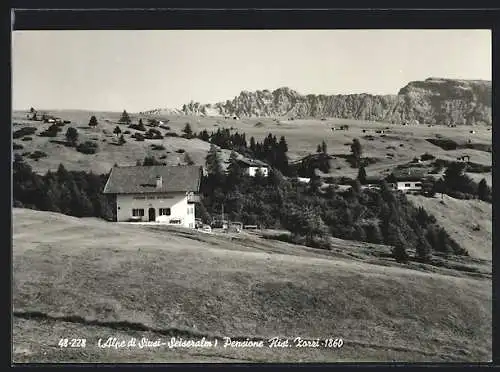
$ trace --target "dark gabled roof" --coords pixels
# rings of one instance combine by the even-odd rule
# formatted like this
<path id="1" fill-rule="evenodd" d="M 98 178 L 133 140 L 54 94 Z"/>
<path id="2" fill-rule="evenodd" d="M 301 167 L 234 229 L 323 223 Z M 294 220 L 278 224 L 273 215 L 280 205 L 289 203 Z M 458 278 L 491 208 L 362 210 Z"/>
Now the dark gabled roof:
<path id="1" fill-rule="evenodd" d="M 154 166 L 133 166 L 113 167 L 107 182 L 102 193 L 109 194 L 125 194 L 148 193 L 183 192 L 191 191 L 198 192 L 202 175 L 202 167 L 198 166 L 170 166 L 156 165 Z M 156 177 L 162 176 L 162 188 L 156 189 Z"/>
<path id="2" fill-rule="evenodd" d="M 243 158 L 238 159 L 239 162 L 249 166 L 267 167 L 269 166 L 265 163 L 259 160 Z"/>
<path id="3" fill-rule="evenodd" d="M 426 173 L 421 171 L 417 171 L 405 169 L 406 170 L 397 170 L 392 173 L 396 179 L 396 180 L 401 182 L 406 181 L 420 181 L 426 177 Z"/>

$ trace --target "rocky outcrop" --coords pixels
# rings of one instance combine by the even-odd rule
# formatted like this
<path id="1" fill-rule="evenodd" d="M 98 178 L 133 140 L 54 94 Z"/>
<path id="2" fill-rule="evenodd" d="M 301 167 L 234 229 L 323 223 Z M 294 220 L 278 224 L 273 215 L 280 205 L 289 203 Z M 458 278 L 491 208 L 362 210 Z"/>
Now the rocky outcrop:
<path id="1" fill-rule="evenodd" d="M 457 80 L 437 78 L 430 78 L 423 81 L 411 82 L 394 95 L 353 94 L 349 95 L 302 95 L 292 89 L 284 87 L 272 91 L 266 90 L 251 92 L 243 91 L 232 100 L 213 104 L 204 104 L 193 102 L 184 105 L 180 111 L 187 115 L 214 115 L 248 117 L 292 117 L 296 118 L 329 117 L 399 123 L 448 124 L 466 125 L 483 124 L 492 125 L 491 98 L 491 81 L 465 80 Z"/>

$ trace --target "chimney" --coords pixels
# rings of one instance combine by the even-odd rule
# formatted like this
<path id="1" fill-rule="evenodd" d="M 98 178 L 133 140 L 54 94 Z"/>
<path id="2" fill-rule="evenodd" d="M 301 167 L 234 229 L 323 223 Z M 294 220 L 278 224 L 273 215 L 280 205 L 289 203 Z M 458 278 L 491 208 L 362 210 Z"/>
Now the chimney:
<path id="1" fill-rule="evenodd" d="M 156 179 L 156 187 L 157 189 L 161 189 L 162 187 L 162 178 L 161 176 L 157 176 Z"/>

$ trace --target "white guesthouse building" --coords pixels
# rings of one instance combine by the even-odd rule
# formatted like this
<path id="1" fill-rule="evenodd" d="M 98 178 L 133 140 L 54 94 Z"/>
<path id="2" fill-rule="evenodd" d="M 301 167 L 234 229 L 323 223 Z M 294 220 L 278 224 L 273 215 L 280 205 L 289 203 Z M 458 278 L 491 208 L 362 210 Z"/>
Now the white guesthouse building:
<path id="1" fill-rule="evenodd" d="M 421 172 L 413 172 L 409 169 L 406 171 L 402 171 L 393 173 L 396 179 L 396 189 L 405 192 L 418 192 L 422 190 L 423 186 L 423 180 L 426 175 Z"/>
<path id="2" fill-rule="evenodd" d="M 103 191 L 106 194 L 114 195 L 116 199 L 116 222 L 152 222 L 182 226 L 189 228 L 195 228 L 195 203 L 200 201 L 199 191 L 202 174 L 202 168 L 198 166 L 131 166 L 113 167 Z"/>
<path id="3" fill-rule="evenodd" d="M 260 170 L 262 176 L 267 177 L 269 174 L 269 166 L 265 163 L 261 161 L 258 160 L 242 158 L 243 159 L 238 159 L 238 161 L 241 167 L 244 171 L 244 173 L 252 177 L 255 177 L 256 173 Z"/>

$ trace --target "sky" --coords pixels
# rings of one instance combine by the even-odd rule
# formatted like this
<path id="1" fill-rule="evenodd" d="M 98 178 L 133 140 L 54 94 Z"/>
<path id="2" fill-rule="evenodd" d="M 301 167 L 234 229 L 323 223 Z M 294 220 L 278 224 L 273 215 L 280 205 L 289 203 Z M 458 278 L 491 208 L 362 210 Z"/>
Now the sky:
<path id="1" fill-rule="evenodd" d="M 356 93 L 395 94 L 410 81 L 421 80 L 432 77 L 491 80 L 491 32 L 487 30 L 165 30 L 85 31 L 13 31 L 12 36 L 12 79 L 13 109 L 77 109 L 101 111 L 121 111 L 136 112 L 159 108 L 178 108 L 189 102 L 214 103 L 234 98 L 243 90 L 251 91 L 289 87 L 303 94 L 352 94 Z"/>

